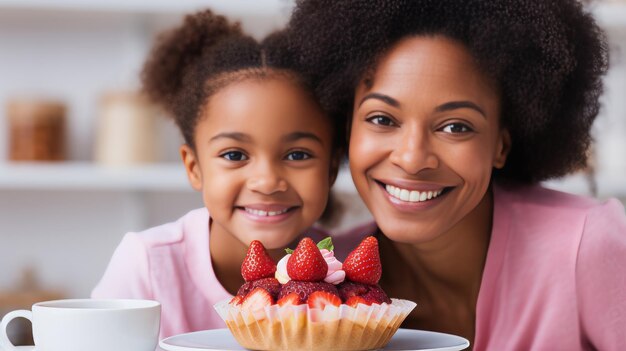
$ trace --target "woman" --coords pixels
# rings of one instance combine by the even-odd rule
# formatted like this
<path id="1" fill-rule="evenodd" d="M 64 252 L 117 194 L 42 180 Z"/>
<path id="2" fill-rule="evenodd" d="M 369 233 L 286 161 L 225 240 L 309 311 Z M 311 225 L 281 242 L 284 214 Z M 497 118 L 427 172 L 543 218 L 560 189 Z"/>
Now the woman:
<path id="1" fill-rule="evenodd" d="M 489 0 L 337 1 L 303 0 L 298 3 L 289 25 L 292 48 L 298 52 L 303 70 L 311 73 L 323 105 L 339 121 L 346 119 L 350 130 L 349 163 L 358 192 L 374 216 L 377 225 L 359 231 L 378 230 L 384 270 L 381 284 L 390 296 L 416 301 L 419 305 L 404 326 L 459 334 L 471 340 L 474 350 L 622 350 L 626 344 L 621 336 L 626 328 L 626 218 L 623 207 L 616 199 L 603 202 L 544 189 L 538 183 L 585 167 L 592 123 L 598 113 L 601 78 L 607 67 L 606 40 L 590 15 L 575 0 Z"/>

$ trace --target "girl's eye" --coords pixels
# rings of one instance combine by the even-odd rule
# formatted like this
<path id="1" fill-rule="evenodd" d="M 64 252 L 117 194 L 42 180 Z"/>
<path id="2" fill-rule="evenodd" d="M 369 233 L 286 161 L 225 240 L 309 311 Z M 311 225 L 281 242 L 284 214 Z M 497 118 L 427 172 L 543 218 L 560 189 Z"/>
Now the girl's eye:
<path id="1" fill-rule="evenodd" d="M 230 161 L 243 161 L 249 159 L 246 155 L 239 151 L 230 151 L 219 155 L 223 158 Z"/>
<path id="2" fill-rule="evenodd" d="M 293 151 L 288 154 L 286 158 L 290 161 L 299 161 L 306 160 L 311 158 L 311 156 L 309 153 L 302 151 Z"/>
<path id="3" fill-rule="evenodd" d="M 394 126 L 396 125 L 394 121 L 390 118 L 384 115 L 378 115 L 367 118 L 367 121 L 371 123 L 376 125 L 387 126 Z"/>
<path id="4" fill-rule="evenodd" d="M 455 123 L 451 123 L 446 125 L 442 128 L 440 130 L 446 133 L 455 134 L 465 133 L 473 131 L 474 130 L 467 125 L 463 123 L 457 123 L 459 122 Z"/>

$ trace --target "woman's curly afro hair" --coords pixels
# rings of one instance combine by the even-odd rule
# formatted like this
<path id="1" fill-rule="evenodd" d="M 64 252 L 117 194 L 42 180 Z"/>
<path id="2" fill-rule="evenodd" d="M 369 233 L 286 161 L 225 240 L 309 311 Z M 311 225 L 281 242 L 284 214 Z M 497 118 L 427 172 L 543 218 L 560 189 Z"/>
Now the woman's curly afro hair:
<path id="1" fill-rule="evenodd" d="M 376 61 L 393 45 L 406 36 L 440 34 L 461 42 L 475 57 L 486 73 L 498 82 L 501 93 L 501 122 L 510 132 L 513 144 L 505 167 L 493 174 L 499 179 L 524 183 L 532 183 L 565 175 L 586 165 L 592 124 L 599 111 L 599 97 L 602 91 L 601 77 L 607 70 L 608 53 L 605 35 L 577 0 L 323 0 L 300 0 L 297 4 L 289 25 L 291 49 L 297 51 L 301 70 L 310 73 L 323 107 L 337 120 L 349 119 L 356 86 L 368 71 L 375 67 Z"/>

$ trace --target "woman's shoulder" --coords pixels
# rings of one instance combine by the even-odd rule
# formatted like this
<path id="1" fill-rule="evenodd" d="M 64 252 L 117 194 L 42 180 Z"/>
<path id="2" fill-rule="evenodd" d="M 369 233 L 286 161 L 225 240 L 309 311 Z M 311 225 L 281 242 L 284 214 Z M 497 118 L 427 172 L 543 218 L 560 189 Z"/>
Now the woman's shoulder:
<path id="1" fill-rule="evenodd" d="M 514 186 L 494 185 L 494 190 L 495 206 L 509 206 L 513 208 L 521 208 L 530 213 L 543 211 L 567 213 L 571 213 L 577 215 L 585 214 L 602 215 L 602 211 L 596 211 L 602 208 L 615 208 L 624 212 L 623 205 L 616 199 L 601 200 L 590 197 L 572 194 L 556 190 L 550 189 L 540 185 L 520 185 Z"/>
<path id="2" fill-rule="evenodd" d="M 539 236 L 544 240 L 554 239 L 558 241 L 575 238 L 580 241 L 584 233 L 591 233 L 608 232 L 623 233 L 620 237 L 626 240 L 626 213 L 621 202 L 615 199 L 602 200 L 558 191 L 536 185 L 511 187 L 494 186 L 494 223 L 500 224 L 506 222 L 506 226 L 498 226 L 502 228 L 509 228 L 517 232 L 526 232 L 531 236 Z M 599 234 L 595 237 L 600 239 L 606 235 Z M 549 233 L 549 235 L 544 235 L 540 233 Z"/>

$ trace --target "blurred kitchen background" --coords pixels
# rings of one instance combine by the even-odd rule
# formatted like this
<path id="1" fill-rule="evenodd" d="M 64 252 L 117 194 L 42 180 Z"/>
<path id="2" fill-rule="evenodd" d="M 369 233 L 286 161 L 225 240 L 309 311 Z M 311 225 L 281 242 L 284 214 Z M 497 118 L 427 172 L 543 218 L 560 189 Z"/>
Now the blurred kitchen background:
<path id="1" fill-rule="evenodd" d="M 87 297 L 102 274 L 111 255 L 124 233 L 175 220 L 191 209 L 202 206 L 201 197 L 189 187 L 177 154 L 181 139 L 174 125 L 137 95 L 139 69 L 157 33 L 178 23 L 184 14 L 207 7 L 242 22 L 243 28 L 258 38 L 285 25 L 293 5 L 291 0 L 0 0 L 0 316 L 11 309 L 28 307 L 35 301 L 65 297 Z M 594 128 L 595 141 L 593 159 L 595 177 L 584 172 L 565 179 L 548 182 L 549 186 L 579 194 L 626 199 L 626 0 L 596 2 L 589 6 L 610 39 L 612 67 L 608 76 L 601 114 Z M 343 170 L 336 187 L 337 198 L 342 204 L 344 218 L 331 226 L 337 230 L 368 219 L 369 215 L 358 199 L 348 174 Z"/>

